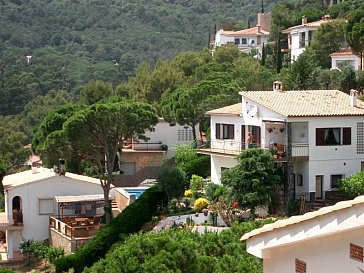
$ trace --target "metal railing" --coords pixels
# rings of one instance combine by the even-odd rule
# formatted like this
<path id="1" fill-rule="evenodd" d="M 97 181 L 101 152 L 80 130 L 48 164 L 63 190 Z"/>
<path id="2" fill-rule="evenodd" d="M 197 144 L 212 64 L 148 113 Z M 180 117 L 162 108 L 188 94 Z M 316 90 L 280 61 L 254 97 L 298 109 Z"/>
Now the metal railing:
<path id="1" fill-rule="evenodd" d="M 6 215 L 6 213 L 0 213 L 0 227 L 13 226 L 23 226 L 23 216 L 22 212 L 17 212 L 13 211 L 12 215 Z"/>
<path id="2" fill-rule="evenodd" d="M 210 150 L 212 152 L 219 152 L 229 154 L 239 154 L 243 150 L 250 148 L 262 148 L 272 152 L 273 155 L 277 155 L 280 157 L 287 157 L 287 146 L 284 144 L 276 143 L 273 145 L 267 145 L 254 143 L 250 144 L 243 142 L 239 142 L 231 140 L 211 140 L 209 144 L 205 143 L 199 146 L 199 148 L 204 149 Z M 292 157 L 302 157 L 309 156 L 309 144 L 292 144 Z"/>
<path id="3" fill-rule="evenodd" d="M 156 150 L 161 151 L 163 150 L 163 146 L 162 141 L 158 141 L 160 142 L 152 142 L 130 143 L 124 143 L 123 146 L 123 150 Z"/>

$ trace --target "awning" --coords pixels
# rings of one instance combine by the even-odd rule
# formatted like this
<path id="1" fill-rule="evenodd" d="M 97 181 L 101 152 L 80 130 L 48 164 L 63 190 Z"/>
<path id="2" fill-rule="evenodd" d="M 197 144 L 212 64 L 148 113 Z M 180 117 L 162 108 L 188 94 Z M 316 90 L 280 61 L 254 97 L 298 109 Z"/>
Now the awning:
<path id="1" fill-rule="evenodd" d="M 81 202 L 88 202 L 99 201 L 103 201 L 104 199 L 104 195 L 102 194 L 98 194 L 94 195 L 85 195 L 67 196 L 55 196 L 55 199 L 57 203 L 64 203 Z M 111 199 L 111 196 L 108 197 Z"/>

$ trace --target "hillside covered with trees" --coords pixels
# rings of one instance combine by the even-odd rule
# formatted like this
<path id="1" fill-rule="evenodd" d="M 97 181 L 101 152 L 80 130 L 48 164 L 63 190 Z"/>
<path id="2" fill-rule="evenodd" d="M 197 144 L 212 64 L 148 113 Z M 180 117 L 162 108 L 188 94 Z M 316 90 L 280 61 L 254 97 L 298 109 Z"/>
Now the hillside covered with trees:
<path id="1" fill-rule="evenodd" d="M 209 41 L 213 36 L 215 30 L 228 25 L 237 28 L 242 28 L 255 24 L 257 12 L 261 11 L 262 0 L 191 1 L 159 0 L 150 1 L 140 0 L 136 1 L 114 0 L 105 1 L 87 0 L 51 0 L 47 1 L 33 0 L 2 0 L 0 9 L 0 115 L 12 115 L 20 113 L 26 104 L 37 95 L 44 95 L 53 90 L 64 90 L 78 96 L 82 86 L 92 80 L 102 80 L 116 85 L 127 80 L 132 75 L 139 64 L 145 62 L 152 66 L 159 60 L 169 60 L 175 57 L 178 53 L 191 50 L 198 51 L 207 46 Z M 286 23 L 294 23 L 288 18 L 300 18 L 300 11 L 309 9 L 311 13 L 319 14 L 324 12 L 323 0 L 306 0 L 304 1 L 285 1 L 290 10 Z M 264 11 L 271 11 L 280 0 L 264 0 Z"/>

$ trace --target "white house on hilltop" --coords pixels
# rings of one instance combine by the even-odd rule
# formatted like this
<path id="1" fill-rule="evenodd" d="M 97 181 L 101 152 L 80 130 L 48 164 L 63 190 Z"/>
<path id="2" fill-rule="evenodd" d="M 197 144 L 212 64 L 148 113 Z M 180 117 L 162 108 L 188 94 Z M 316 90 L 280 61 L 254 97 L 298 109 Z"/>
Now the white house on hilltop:
<path id="1" fill-rule="evenodd" d="M 337 187 L 339 178 L 348 177 L 364 168 L 364 102 L 357 99 L 357 91 L 352 91 L 350 95 L 337 90 L 317 90 L 283 91 L 281 82 L 274 82 L 274 91 L 248 91 L 240 92 L 243 102 L 207 112 L 211 117 L 211 140 L 209 148 L 198 149 L 199 153 L 211 155 L 211 180 L 215 183 L 220 183 L 221 173 L 224 169 L 233 167 L 237 165 L 236 157 L 241 151 L 250 147 L 261 147 L 274 152 L 277 161 L 281 162 L 285 168 L 289 165 L 293 167 L 291 178 L 295 181 L 295 197 L 305 195 L 307 200 L 325 199 L 326 193 Z M 252 143 L 247 143 L 249 131 L 252 135 Z"/>
<path id="2" fill-rule="evenodd" d="M 264 273 L 303 273 L 318 272 L 323 273 L 364 272 L 364 239 L 363 235 L 364 229 L 364 196 L 360 196 L 353 200 L 347 201 L 339 202 L 333 206 L 323 208 L 317 211 L 298 216 L 294 216 L 288 219 L 278 221 L 274 223 L 266 225 L 244 235 L 240 240 L 246 240 L 247 248 L 247 252 L 263 260 Z"/>
<path id="3" fill-rule="evenodd" d="M 265 44 L 268 42 L 269 34 L 271 27 L 271 13 L 258 13 L 257 20 L 257 25 L 251 28 L 234 31 L 228 31 L 221 29 L 215 34 L 215 39 L 212 43 L 211 53 L 214 53 L 218 47 L 231 44 L 236 45 L 241 52 L 250 53 L 251 49 L 255 49 L 261 50 L 263 44 Z"/>
<path id="4" fill-rule="evenodd" d="M 303 16 L 302 19 L 301 25 L 294 26 L 289 28 L 282 31 L 283 33 L 288 35 L 288 47 L 287 51 L 290 52 L 290 57 L 292 63 L 297 60 L 300 54 L 304 52 L 306 47 L 310 45 L 310 43 L 313 38 L 313 33 L 318 30 L 319 26 L 324 23 L 330 22 L 330 15 L 325 15 L 322 20 L 312 22 L 308 22 L 307 17 Z"/>
<path id="5" fill-rule="evenodd" d="M 352 52 L 351 48 L 347 48 L 330 54 L 331 58 L 331 69 L 339 69 L 340 64 L 345 63 L 351 66 L 355 71 L 361 70 L 361 62 L 360 57 L 359 57 Z"/>

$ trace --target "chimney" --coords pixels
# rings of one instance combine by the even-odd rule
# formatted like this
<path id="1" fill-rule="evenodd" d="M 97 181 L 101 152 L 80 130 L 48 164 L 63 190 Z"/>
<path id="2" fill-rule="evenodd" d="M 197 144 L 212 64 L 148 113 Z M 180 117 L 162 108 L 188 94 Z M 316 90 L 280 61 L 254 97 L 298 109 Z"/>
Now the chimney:
<path id="1" fill-rule="evenodd" d="M 260 25 L 263 30 L 270 32 L 271 30 L 271 26 L 272 16 L 270 12 L 266 13 L 258 13 L 257 18 L 257 26 Z"/>
<path id="2" fill-rule="evenodd" d="M 324 14 L 323 20 L 326 21 L 330 20 L 330 18 L 331 18 L 329 14 L 325 15 Z"/>
<path id="3" fill-rule="evenodd" d="M 282 92 L 283 90 L 283 85 L 281 81 L 275 81 L 273 84 L 273 91 Z"/>
<path id="4" fill-rule="evenodd" d="M 260 33 L 261 31 L 261 26 L 259 25 L 257 25 L 257 33 Z"/>
<path id="5" fill-rule="evenodd" d="M 355 90 L 351 89 L 350 92 L 350 106 L 353 107 L 357 107 L 357 100 L 358 92 Z"/>
<path id="6" fill-rule="evenodd" d="M 302 16 L 302 25 L 308 24 L 307 23 L 307 18 L 304 14 L 304 16 Z"/>

